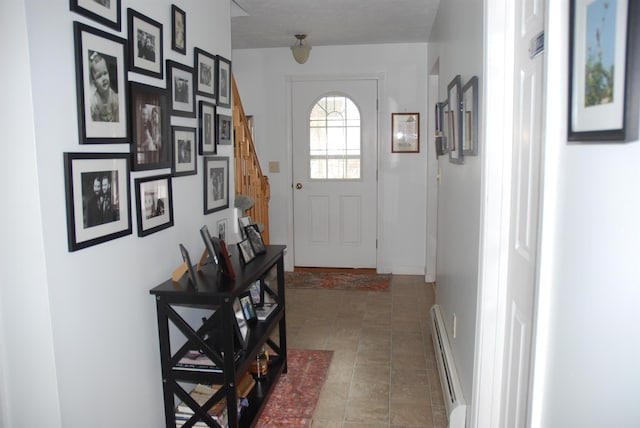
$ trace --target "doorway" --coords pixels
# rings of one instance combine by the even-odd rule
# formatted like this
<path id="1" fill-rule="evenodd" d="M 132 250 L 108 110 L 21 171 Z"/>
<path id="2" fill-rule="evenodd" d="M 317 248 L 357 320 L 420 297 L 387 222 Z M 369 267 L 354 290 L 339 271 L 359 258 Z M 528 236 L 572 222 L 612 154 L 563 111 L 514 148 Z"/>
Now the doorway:
<path id="1" fill-rule="evenodd" d="M 375 268 L 377 257 L 377 170 L 378 113 L 377 109 L 378 83 L 377 79 L 344 79 L 340 80 L 309 80 L 291 81 L 292 139 L 294 265 L 301 267 L 354 268 Z"/>

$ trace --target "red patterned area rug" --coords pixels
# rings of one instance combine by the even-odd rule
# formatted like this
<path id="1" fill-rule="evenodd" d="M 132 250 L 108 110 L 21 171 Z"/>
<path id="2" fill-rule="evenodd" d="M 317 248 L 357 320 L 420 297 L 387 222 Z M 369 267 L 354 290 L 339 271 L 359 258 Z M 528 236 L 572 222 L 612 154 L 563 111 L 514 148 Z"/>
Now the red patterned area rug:
<path id="1" fill-rule="evenodd" d="M 293 272 L 285 272 L 285 283 L 287 287 L 294 288 L 311 288 L 338 289 L 342 290 L 349 289 L 371 291 L 388 291 L 390 286 L 391 274 L 359 273 L 344 273 L 295 271 Z"/>
<path id="2" fill-rule="evenodd" d="M 289 349 L 288 354 L 288 370 L 287 374 L 282 374 L 262 412 L 256 424 L 256 428 L 265 428 L 274 427 L 278 428 L 301 427 L 310 427 L 312 419 L 322 388 L 327 376 L 329 366 L 333 355 L 333 351 L 315 350 L 303 350 Z"/>

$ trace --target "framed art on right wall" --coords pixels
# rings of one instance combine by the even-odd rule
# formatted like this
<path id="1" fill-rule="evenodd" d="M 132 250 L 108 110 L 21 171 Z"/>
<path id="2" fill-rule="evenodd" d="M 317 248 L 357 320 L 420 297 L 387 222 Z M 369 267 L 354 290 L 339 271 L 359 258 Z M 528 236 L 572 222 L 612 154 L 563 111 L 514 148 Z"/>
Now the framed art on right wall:
<path id="1" fill-rule="evenodd" d="M 629 140 L 628 125 L 634 126 L 632 132 L 637 137 L 638 108 L 637 93 L 633 93 L 634 76 L 638 79 L 639 70 L 635 69 L 634 64 L 638 49 L 638 6 L 628 0 L 572 0 L 570 11 L 570 53 L 568 141 L 616 141 Z"/>

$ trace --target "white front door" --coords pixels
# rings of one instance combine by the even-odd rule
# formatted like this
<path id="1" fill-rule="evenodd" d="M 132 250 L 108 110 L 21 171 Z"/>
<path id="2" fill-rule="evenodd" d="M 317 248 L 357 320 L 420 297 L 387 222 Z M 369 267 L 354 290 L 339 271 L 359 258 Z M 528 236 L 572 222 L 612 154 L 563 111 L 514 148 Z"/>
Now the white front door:
<path id="1" fill-rule="evenodd" d="M 541 157 L 544 133 L 542 119 L 544 76 L 544 53 L 533 55 L 530 50 L 538 36 L 544 30 L 544 2 L 536 0 L 521 0 L 516 2 L 514 93 L 514 117 L 512 159 L 511 221 L 510 225 L 506 323 L 505 358 L 503 393 L 503 418 L 501 426 L 505 427 L 528 426 L 531 361 L 538 251 L 538 235 L 540 200 Z"/>
<path id="2" fill-rule="evenodd" d="M 376 268 L 377 209 L 377 79 L 347 79 L 342 80 L 305 80 L 292 82 L 293 195 L 294 213 L 294 266 L 320 267 Z"/>

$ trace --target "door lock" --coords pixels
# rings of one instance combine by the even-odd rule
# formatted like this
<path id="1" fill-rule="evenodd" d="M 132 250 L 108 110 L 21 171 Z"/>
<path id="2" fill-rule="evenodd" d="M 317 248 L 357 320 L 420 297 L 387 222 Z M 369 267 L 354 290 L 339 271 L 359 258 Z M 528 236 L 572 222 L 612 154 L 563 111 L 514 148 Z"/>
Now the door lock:
<path id="1" fill-rule="evenodd" d="M 298 182 L 296 185 L 296 189 L 300 190 L 300 188 L 301 190 L 303 186 L 302 183 Z"/>

